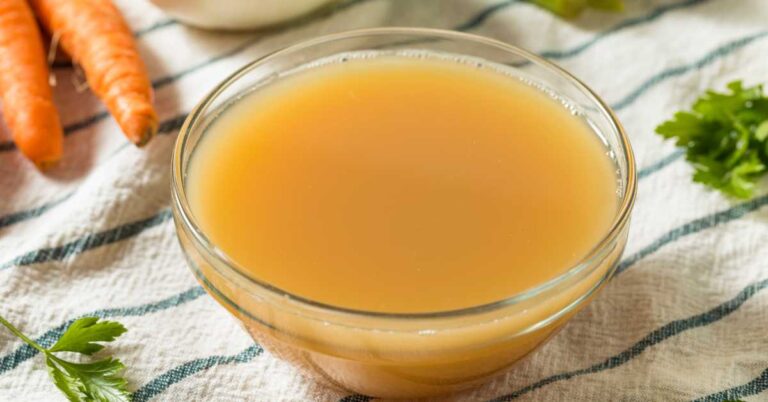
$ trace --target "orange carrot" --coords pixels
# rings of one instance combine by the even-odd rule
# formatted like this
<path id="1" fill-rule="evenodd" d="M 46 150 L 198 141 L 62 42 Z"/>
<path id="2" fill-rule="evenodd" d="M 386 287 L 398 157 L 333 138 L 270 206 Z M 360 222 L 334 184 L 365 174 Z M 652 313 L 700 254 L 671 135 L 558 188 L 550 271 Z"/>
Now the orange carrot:
<path id="1" fill-rule="evenodd" d="M 29 0 L 38 18 L 47 31 L 60 37 L 60 45 L 84 71 L 90 87 L 104 102 L 129 140 L 140 146 L 150 140 L 157 130 L 157 116 L 152 104 L 152 88 L 143 63 L 137 50 L 133 36 L 118 9 L 108 0 Z"/>
<path id="2" fill-rule="evenodd" d="M 60 159 L 63 146 L 63 135 L 58 113 L 52 99 L 52 94 L 48 80 L 49 75 L 41 38 L 36 22 L 26 0 L 0 0 L 0 95 L 2 102 L 2 112 L 16 144 L 23 154 L 39 167 L 44 168 Z"/>

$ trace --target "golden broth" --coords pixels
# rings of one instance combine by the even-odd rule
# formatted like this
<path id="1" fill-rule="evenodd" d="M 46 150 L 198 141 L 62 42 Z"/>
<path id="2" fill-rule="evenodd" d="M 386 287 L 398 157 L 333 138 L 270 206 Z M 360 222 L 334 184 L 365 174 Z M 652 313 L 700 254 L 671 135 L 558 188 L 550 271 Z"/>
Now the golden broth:
<path id="1" fill-rule="evenodd" d="M 190 206 L 204 234 L 253 277 L 294 294 L 326 304 L 361 310 L 400 313 L 430 312 L 464 308 L 501 300 L 558 276 L 581 260 L 608 230 L 617 209 L 615 169 L 602 143 L 586 124 L 546 94 L 514 78 L 492 70 L 454 61 L 390 56 L 328 64 L 300 72 L 251 93 L 229 108 L 211 126 L 191 159 L 187 181 Z"/>

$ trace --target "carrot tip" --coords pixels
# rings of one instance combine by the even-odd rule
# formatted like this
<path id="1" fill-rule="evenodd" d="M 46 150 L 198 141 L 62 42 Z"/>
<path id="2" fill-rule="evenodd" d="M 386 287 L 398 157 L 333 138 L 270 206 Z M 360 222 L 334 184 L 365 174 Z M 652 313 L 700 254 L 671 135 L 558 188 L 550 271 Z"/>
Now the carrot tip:
<path id="1" fill-rule="evenodd" d="M 142 147 L 148 143 L 154 136 L 157 130 L 153 127 L 144 131 L 144 133 L 135 141 L 135 145 L 139 147 Z"/>
<path id="2" fill-rule="evenodd" d="M 36 167 L 41 171 L 45 171 L 49 169 L 58 164 L 59 160 L 57 159 L 50 159 L 46 160 L 43 160 L 35 162 Z"/>

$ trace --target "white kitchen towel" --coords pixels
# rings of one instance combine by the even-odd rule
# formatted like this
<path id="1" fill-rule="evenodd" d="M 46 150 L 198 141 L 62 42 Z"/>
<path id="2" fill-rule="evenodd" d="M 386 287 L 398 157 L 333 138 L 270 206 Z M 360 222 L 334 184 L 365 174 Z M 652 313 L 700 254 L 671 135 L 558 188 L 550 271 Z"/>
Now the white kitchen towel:
<path id="1" fill-rule="evenodd" d="M 454 401 L 717 401 L 728 399 L 768 402 L 768 207 L 768 194 L 747 202 L 734 202 L 691 182 L 691 169 L 674 147 L 654 134 L 655 126 L 692 102 L 705 88 L 723 88 L 730 80 L 743 79 L 749 84 L 768 82 L 768 3 L 764 0 L 627 0 L 627 11 L 617 14 L 589 12 L 574 21 L 564 21 L 529 3 L 512 0 L 354 0 L 340 3 L 335 10 L 270 32 L 214 33 L 184 27 L 144 0 L 117 1 L 133 30 L 154 84 L 162 132 L 145 150 L 129 145 L 102 106 L 90 93 L 76 90 L 77 76 L 71 68 L 57 67 L 56 98 L 67 133 L 63 163 L 48 175 L 40 175 L 10 144 L 6 131 L 0 133 L 0 313 L 40 343 L 51 344 L 74 318 L 94 314 L 123 322 L 130 330 L 110 347 L 128 367 L 125 372 L 136 401 L 367 401 L 364 396 L 354 396 L 316 384 L 253 343 L 232 317 L 203 292 L 190 273 L 177 243 L 169 211 L 169 165 L 172 145 L 185 114 L 218 82 L 238 67 L 273 49 L 327 33 L 373 26 L 416 26 L 455 29 L 493 37 L 528 49 L 549 58 L 581 78 L 614 107 L 630 135 L 641 171 L 638 199 L 620 275 L 556 337 L 506 375 L 482 387 L 447 399 Z M 49 379 L 42 358 L 0 327 L 0 401 L 60 401 L 64 399 Z"/>

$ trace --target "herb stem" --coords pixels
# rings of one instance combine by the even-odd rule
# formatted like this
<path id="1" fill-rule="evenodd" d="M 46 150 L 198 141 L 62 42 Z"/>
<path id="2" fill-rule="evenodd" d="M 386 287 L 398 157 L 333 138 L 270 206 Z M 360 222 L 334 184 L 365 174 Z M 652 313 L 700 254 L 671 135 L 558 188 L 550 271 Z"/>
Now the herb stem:
<path id="1" fill-rule="evenodd" d="M 21 339 L 32 347 L 45 354 L 48 354 L 48 351 L 31 339 L 29 338 L 20 331 L 3 317 L 0 314 L 0 323 L 8 329 L 8 330 Z"/>

